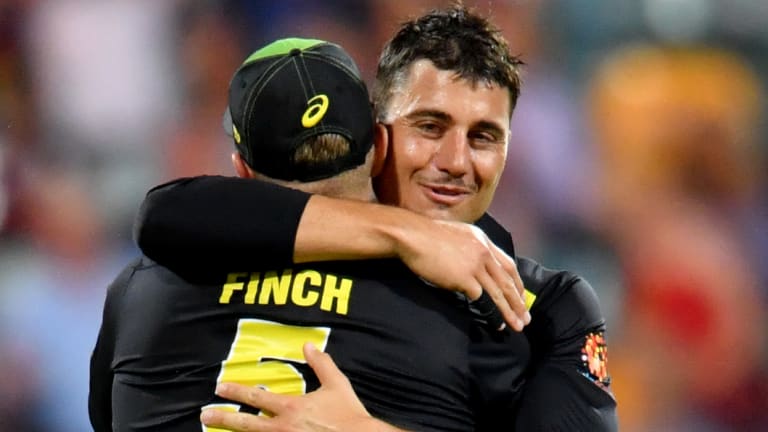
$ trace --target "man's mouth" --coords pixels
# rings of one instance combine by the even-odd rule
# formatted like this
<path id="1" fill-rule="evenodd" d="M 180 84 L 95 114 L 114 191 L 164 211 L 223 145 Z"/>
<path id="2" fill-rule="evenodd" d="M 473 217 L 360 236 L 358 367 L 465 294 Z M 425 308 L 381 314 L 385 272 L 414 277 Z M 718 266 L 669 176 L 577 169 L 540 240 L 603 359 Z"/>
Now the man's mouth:
<path id="1" fill-rule="evenodd" d="M 471 193 L 471 189 L 461 186 L 429 184 L 421 184 L 422 189 L 427 197 L 432 201 L 438 204 L 452 206 L 460 203 Z"/>

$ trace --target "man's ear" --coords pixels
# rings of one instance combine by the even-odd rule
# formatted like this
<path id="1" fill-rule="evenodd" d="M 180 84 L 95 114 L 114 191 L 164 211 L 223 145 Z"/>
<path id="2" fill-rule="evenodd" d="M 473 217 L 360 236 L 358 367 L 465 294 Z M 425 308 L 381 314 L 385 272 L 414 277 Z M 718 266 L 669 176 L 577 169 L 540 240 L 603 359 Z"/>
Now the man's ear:
<path id="1" fill-rule="evenodd" d="M 231 154 L 231 158 L 233 166 L 238 176 L 242 178 L 254 178 L 254 172 L 243 159 L 239 152 L 236 151 Z"/>
<path id="2" fill-rule="evenodd" d="M 384 166 L 387 157 L 389 142 L 389 131 L 386 125 L 376 121 L 374 128 L 373 147 L 374 145 L 374 159 L 371 172 L 371 177 L 375 177 L 380 174 Z"/>

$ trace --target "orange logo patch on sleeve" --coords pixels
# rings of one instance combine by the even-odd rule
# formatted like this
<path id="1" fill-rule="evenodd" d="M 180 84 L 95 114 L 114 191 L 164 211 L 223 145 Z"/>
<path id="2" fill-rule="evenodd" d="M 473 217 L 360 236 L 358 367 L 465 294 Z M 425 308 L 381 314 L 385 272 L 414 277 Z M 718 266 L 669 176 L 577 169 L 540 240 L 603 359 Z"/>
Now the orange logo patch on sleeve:
<path id="1" fill-rule="evenodd" d="M 607 356 L 608 358 L 607 345 L 603 333 L 590 333 L 585 339 L 585 343 L 581 351 L 581 358 L 584 368 L 583 374 L 599 385 L 606 385 L 610 384 L 610 379 L 607 368 Z"/>

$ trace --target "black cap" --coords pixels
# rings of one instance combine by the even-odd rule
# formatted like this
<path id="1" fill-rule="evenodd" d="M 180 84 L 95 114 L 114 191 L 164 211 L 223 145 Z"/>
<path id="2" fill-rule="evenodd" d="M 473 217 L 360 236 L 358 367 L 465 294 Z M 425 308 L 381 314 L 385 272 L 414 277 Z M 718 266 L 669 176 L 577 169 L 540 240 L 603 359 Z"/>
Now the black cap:
<path id="1" fill-rule="evenodd" d="M 235 73 L 229 88 L 229 105 L 224 120 L 224 127 L 234 139 L 236 148 L 250 167 L 256 171 L 272 178 L 286 180 L 313 181 L 333 176 L 362 164 L 372 145 L 373 137 L 373 112 L 367 88 L 354 61 L 339 45 L 316 39 L 287 38 L 278 40 L 252 53 Z M 347 156 L 317 166 L 296 168 L 290 161 L 295 149 L 307 139 L 325 133 L 336 133 L 350 140 L 351 151 Z"/>

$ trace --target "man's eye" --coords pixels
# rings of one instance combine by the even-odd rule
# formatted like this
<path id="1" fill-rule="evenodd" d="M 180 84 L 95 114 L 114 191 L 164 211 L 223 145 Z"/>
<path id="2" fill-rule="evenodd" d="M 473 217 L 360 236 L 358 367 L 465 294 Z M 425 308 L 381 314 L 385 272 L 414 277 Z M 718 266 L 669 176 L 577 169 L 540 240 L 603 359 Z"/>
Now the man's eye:
<path id="1" fill-rule="evenodd" d="M 496 136 L 490 133 L 476 133 L 471 136 L 471 137 L 474 141 L 488 143 L 495 143 L 500 141 L 500 139 Z"/>
<path id="2" fill-rule="evenodd" d="M 425 133 L 433 134 L 437 134 L 441 132 L 441 128 L 438 124 L 434 123 L 421 123 L 417 125 L 417 128 L 421 131 Z"/>

